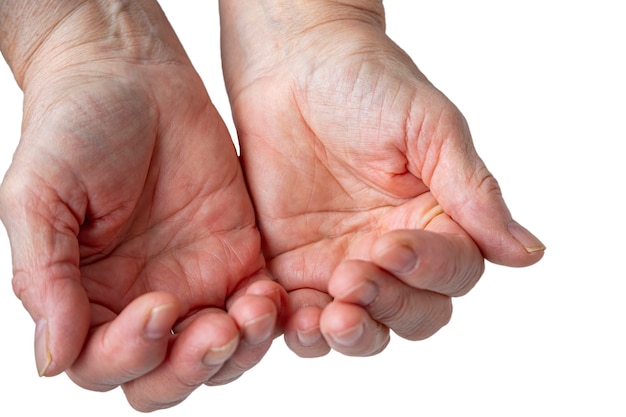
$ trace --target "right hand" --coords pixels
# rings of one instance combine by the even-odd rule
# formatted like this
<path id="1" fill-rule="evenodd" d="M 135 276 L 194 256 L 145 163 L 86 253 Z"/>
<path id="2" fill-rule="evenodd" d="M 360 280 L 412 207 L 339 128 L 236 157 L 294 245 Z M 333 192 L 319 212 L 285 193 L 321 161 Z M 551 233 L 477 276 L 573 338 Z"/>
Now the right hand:
<path id="1" fill-rule="evenodd" d="M 173 406 L 202 384 L 216 385 L 232 381 L 259 361 L 271 344 L 287 298 L 283 289 L 267 277 L 253 210 L 233 144 L 225 126 L 169 26 L 158 28 L 168 39 L 143 46 L 162 55 L 148 59 L 105 55 L 106 45 L 57 44 L 40 47 L 38 58 L 48 64 L 30 68 L 24 83 L 24 114 L 22 138 L 0 189 L 0 215 L 8 233 L 12 251 L 15 292 L 36 323 L 36 358 L 40 374 L 50 376 L 66 371 L 79 386 L 94 390 L 109 390 L 121 384 L 132 406 L 144 411 Z M 73 30 L 61 24 L 57 31 Z"/>

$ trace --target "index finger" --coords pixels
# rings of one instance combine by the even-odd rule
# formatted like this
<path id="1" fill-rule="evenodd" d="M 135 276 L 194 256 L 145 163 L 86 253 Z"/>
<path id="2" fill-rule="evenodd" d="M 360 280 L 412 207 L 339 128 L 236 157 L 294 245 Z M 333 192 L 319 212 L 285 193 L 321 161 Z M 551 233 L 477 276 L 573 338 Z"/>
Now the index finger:
<path id="1" fill-rule="evenodd" d="M 484 272 L 484 259 L 479 250 L 469 237 L 465 236 L 434 232 L 422 230 L 395 230 L 387 233 L 374 242 L 371 251 L 372 261 L 381 268 L 389 272 L 408 285 L 414 288 L 430 291 L 454 297 L 464 295 L 472 289 Z"/>

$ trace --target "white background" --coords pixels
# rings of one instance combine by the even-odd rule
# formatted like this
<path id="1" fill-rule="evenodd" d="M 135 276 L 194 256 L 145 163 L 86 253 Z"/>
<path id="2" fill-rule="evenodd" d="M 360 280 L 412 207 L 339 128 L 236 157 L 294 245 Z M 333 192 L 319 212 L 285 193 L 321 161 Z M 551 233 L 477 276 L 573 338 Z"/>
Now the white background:
<path id="1" fill-rule="evenodd" d="M 385 352 L 373 358 L 349 358 L 334 354 L 318 359 L 300 359 L 287 350 L 279 338 L 262 363 L 231 385 L 216 388 L 202 387 L 182 404 L 157 415 L 286 415 L 555 416 L 626 416 L 626 305 L 624 301 L 626 240 L 624 193 L 626 124 L 626 25 L 619 1 L 532 1 L 518 2 L 442 0 L 427 2 L 387 0 L 388 34 L 411 55 L 423 72 L 460 107 L 469 122 L 478 151 L 498 179 L 514 216 L 542 239 L 548 248 L 543 261 L 527 269 L 509 269 L 489 264 L 482 280 L 470 294 L 455 301 L 455 313 L 451 323 L 431 339 L 414 344 L 395 338 Z M 34 324 L 11 291 L 10 251 L 5 233 L 0 233 L 1 379 L 0 415 L 44 415 L 135 416 L 119 389 L 108 393 L 87 392 L 73 385 L 65 376 L 38 378 L 35 368 L 32 345 Z M 162 4 L 224 118 L 232 126 L 220 71 L 217 2 L 162 0 Z M 20 136 L 21 96 L 6 65 L 0 67 L 0 173 L 4 173 Z"/>

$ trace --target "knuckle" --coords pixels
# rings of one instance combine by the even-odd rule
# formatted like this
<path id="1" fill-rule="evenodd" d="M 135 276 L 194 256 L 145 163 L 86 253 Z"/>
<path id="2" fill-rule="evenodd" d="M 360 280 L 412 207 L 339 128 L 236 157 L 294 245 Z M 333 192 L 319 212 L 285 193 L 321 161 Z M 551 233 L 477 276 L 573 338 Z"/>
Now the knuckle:
<path id="1" fill-rule="evenodd" d="M 425 307 L 424 311 L 420 316 L 413 324 L 413 326 L 406 329 L 406 333 L 400 335 L 407 339 L 415 341 L 427 339 L 432 336 L 449 323 L 452 315 L 452 303 L 450 298 L 436 294 L 430 293 L 431 302 L 424 303 Z"/>
<path id="2" fill-rule="evenodd" d="M 393 302 L 388 304 L 386 309 L 381 311 L 379 320 L 388 324 L 391 329 L 402 338 L 415 341 L 426 339 L 434 334 L 443 327 L 450 321 L 452 313 L 452 303 L 450 297 L 440 294 L 419 290 L 415 290 L 397 298 Z"/>
<path id="3" fill-rule="evenodd" d="M 450 272 L 447 280 L 448 282 L 448 287 L 445 293 L 453 297 L 459 297 L 467 294 L 477 284 L 484 272 L 485 268 L 484 259 L 477 249 L 474 248 L 475 254 L 470 262 L 455 262 L 454 266 Z"/>

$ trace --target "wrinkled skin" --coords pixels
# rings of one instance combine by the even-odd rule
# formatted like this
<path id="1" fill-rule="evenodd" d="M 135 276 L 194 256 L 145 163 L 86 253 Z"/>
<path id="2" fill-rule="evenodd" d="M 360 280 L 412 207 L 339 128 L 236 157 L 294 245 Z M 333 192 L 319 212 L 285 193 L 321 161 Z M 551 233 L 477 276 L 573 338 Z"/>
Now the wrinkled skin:
<path id="1" fill-rule="evenodd" d="M 337 18 L 324 21 L 298 21 L 297 10 L 283 21 L 281 12 L 259 11 L 253 20 L 248 13 L 222 1 L 222 51 L 227 86 L 242 151 L 242 161 L 263 238 L 265 255 L 271 272 L 289 292 L 295 311 L 286 329 L 286 341 L 299 356 L 323 356 L 331 347 L 348 355 L 371 355 L 382 351 L 389 341 L 389 328 L 409 340 L 428 338 L 448 322 L 452 311 L 451 298 L 467 293 L 483 274 L 483 255 L 492 261 L 514 266 L 528 265 L 540 260 L 543 247 L 534 237 L 528 238 L 535 247 L 526 247 L 510 232 L 528 233 L 513 221 L 502 199 L 498 184 L 475 152 L 466 122 L 457 108 L 422 75 L 408 56 L 386 36 L 380 18 L 358 12 L 355 19 L 327 12 Z"/>
<path id="2" fill-rule="evenodd" d="M 232 381 L 259 361 L 270 345 L 286 300 L 285 291 L 267 277 L 253 210 L 235 150 L 224 123 L 213 106 L 195 70 L 181 52 L 168 61 L 140 62 L 101 57 L 67 66 L 60 71 L 31 75 L 24 93 L 23 135 L 1 188 L 1 214 L 10 238 L 13 255 L 14 290 L 37 324 L 36 353 L 40 374 L 51 376 L 66 371 L 76 383 L 88 389 L 107 390 L 122 385 L 132 406 L 145 412 L 174 405 L 203 383 L 214 385 Z"/>

